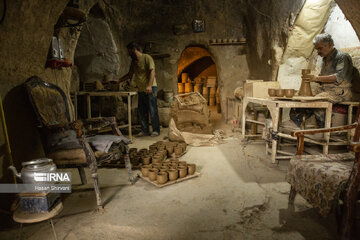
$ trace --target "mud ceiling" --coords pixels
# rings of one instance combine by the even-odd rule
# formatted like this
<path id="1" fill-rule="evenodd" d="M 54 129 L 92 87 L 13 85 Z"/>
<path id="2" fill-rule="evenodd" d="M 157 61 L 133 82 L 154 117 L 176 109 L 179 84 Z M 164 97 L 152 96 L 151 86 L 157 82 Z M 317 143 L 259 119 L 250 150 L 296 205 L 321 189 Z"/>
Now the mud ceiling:
<path id="1" fill-rule="evenodd" d="M 271 80 L 276 75 L 277 65 L 275 56 L 281 54 L 286 43 L 290 27 L 305 0 L 265 0 L 261 1 L 241 0 L 228 1 L 220 0 L 179 1 L 113 0 L 101 0 L 98 7 L 104 11 L 104 19 L 110 27 L 119 54 L 118 76 L 127 72 L 129 65 L 129 59 L 124 49 L 128 42 L 135 39 L 154 42 L 154 51 L 171 54 L 169 58 L 156 60 L 157 74 L 160 88 L 171 88 L 175 90 L 178 62 L 181 53 L 187 46 L 195 45 L 207 48 L 217 64 L 218 76 L 220 82 L 222 103 L 223 106 L 227 95 L 231 96 L 234 88 L 248 78 Z M 7 2 L 7 10 L 5 19 L 0 25 L 0 93 L 3 98 L 13 153 L 17 163 L 41 156 L 43 152 L 32 114 L 26 98 L 18 87 L 30 76 L 37 75 L 46 81 L 57 84 L 68 94 L 70 90 L 72 69 L 54 70 L 44 69 L 51 38 L 54 33 L 54 26 L 68 1 L 13 0 Z M 356 0 L 338 0 L 337 2 L 345 15 L 350 20 L 359 37 L 360 31 L 360 17 L 356 10 L 360 8 L 360 2 Z M 61 28 L 59 35 L 63 40 L 66 57 L 73 63 L 75 50 L 80 33 Z M 248 41 L 248 45 L 212 46 L 208 44 L 210 39 L 219 38 L 238 38 L 245 35 Z M 197 18 L 205 20 L 205 33 L 191 33 L 191 21 Z M 182 35 L 173 35 L 173 25 L 186 24 L 190 29 Z M 81 0 L 80 7 L 87 12 L 98 2 Z M 2 167 L 8 165 L 1 154 L 0 159 L 0 178 L 4 179 L 6 172 Z M 4 142 L 1 129 L 0 145 Z"/>

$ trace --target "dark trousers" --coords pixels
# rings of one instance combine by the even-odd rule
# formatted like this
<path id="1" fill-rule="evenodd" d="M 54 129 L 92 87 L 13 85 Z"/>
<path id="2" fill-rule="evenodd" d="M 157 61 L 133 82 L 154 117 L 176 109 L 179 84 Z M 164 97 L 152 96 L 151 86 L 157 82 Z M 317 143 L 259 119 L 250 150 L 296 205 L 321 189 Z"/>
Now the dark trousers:
<path id="1" fill-rule="evenodd" d="M 295 108 L 297 109 L 292 108 L 290 112 L 290 119 L 299 127 L 300 127 L 303 121 L 304 114 L 305 116 L 305 120 L 309 118 L 313 115 L 315 115 L 315 118 L 319 128 L 324 128 L 325 122 L 325 111 L 322 109 L 307 109 Z"/>
<path id="2" fill-rule="evenodd" d="M 138 108 L 139 118 L 141 125 L 142 130 L 145 134 L 149 134 L 149 125 L 148 121 L 149 117 L 149 113 L 150 111 L 151 122 L 153 131 L 160 133 L 160 125 L 158 113 L 157 102 L 157 87 L 152 87 L 152 93 L 150 94 L 145 93 L 147 92 L 138 92 Z"/>

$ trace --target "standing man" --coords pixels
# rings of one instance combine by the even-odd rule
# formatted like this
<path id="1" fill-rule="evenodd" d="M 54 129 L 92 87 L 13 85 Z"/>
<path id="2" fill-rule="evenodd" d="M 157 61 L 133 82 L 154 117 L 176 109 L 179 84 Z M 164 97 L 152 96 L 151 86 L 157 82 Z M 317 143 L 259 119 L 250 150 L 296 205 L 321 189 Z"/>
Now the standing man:
<path id="1" fill-rule="evenodd" d="M 155 77 L 155 65 L 153 60 L 151 56 L 142 52 L 139 44 L 135 42 L 130 42 L 127 46 L 128 53 L 132 60 L 130 68 L 128 73 L 119 79 L 120 82 L 127 80 L 131 80 L 134 76 L 134 80 L 138 88 L 138 106 L 139 118 L 141 125 L 142 131 L 137 135 L 138 137 L 150 135 L 148 119 L 149 119 L 149 111 L 150 113 L 152 128 L 152 132 L 151 136 L 159 136 L 160 132 L 160 125 L 158 113 L 157 102 L 157 85 Z"/>
<path id="2" fill-rule="evenodd" d="M 318 35 L 314 38 L 313 43 L 318 54 L 323 60 L 319 76 L 313 76 L 311 81 L 319 83 L 320 86 L 314 91 L 317 97 L 326 97 L 331 103 L 338 103 L 344 101 L 351 101 L 352 95 L 352 81 L 354 69 L 350 55 L 335 49 L 333 40 L 330 34 L 324 33 Z M 291 109 L 290 115 L 290 119 L 296 124 L 295 128 L 300 126 L 303 120 L 303 117 L 305 113 L 306 120 L 314 114 L 319 127 L 324 127 L 325 117 L 324 110 L 318 109 Z"/>

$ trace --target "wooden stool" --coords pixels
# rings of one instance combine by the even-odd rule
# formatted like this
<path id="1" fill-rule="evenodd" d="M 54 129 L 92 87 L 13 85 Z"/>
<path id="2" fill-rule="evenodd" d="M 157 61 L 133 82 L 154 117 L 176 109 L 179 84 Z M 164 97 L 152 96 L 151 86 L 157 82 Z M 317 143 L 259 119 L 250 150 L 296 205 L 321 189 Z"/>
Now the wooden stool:
<path id="1" fill-rule="evenodd" d="M 51 225 L 55 240 L 57 240 L 57 237 L 52 218 L 59 214 L 63 208 L 63 206 L 62 202 L 59 202 L 50 212 L 38 213 L 31 213 L 22 211 L 19 209 L 16 210 L 13 215 L 13 220 L 16 222 L 20 223 L 20 240 L 22 236 L 22 229 L 23 223 L 32 223 L 41 222 L 46 220 L 50 220 L 49 221 Z"/>

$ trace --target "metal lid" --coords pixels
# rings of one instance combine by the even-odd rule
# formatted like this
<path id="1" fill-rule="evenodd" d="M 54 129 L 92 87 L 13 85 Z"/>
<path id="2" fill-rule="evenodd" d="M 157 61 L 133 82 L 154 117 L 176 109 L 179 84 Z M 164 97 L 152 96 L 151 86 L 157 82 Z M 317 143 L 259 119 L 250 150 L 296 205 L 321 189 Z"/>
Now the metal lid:
<path id="1" fill-rule="evenodd" d="M 41 159 L 30 160 L 32 161 L 23 162 L 22 164 L 23 168 L 24 166 L 33 165 L 41 165 L 47 163 L 52 163 L 53 161 L 52 159 L 46 158 L 39 158 Z"/>

